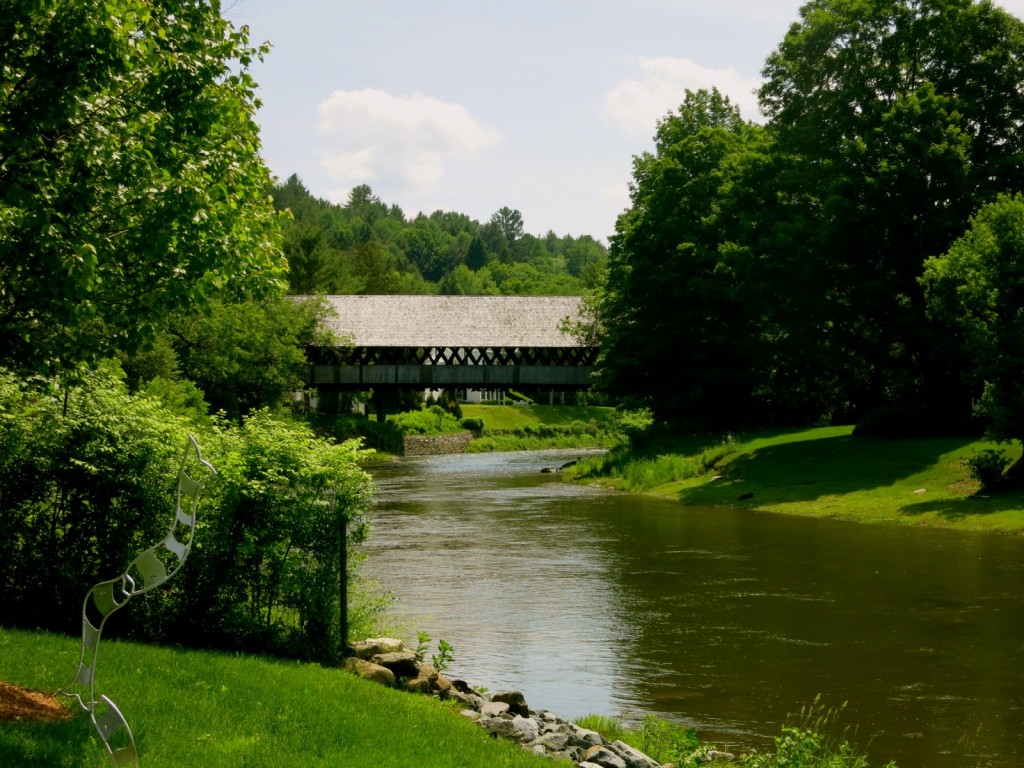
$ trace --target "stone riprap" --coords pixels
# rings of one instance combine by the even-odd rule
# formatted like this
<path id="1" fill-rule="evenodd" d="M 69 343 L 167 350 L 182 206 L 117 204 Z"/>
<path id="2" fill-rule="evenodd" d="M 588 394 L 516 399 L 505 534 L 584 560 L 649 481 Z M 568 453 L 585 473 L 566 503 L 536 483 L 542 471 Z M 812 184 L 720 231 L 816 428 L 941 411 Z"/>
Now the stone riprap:
<path id="1" fill-rule="evenodd" d="M 449 679 L 422 660 L 419 654 L 406 648 L 401 640 L 390 638 L 376 638 L 353 644 L 354 655 L 346 660 L 346 668 L 363 678 L 386 685 L 435 696 L 443 700 L 453 700 L 462 706 L 461 715 L 472 720 L 494 737 L 510 740 L 539 755 L 569 760 L 581 768 L 669 768 L 621 741 L 608 742 L 600 733 L 577 726 L 546 710 L 530 710 L 521 692 L 513 691 L 485 694 L 476 691 L 464 681 Z M 692 756 L 697 763 L 722 764 L 734 760 L 731 754 L 703 748 Z"/>
<path id="2" fill-rule="evenodd" d="M 469 431 L 461 431 L 454 433 L 450 433 L 433 436 L 407 435 L 403 437 L 403 456 L 425 456 L 464 453 L 467 447 L 473 440 L 473 433 Z"/>

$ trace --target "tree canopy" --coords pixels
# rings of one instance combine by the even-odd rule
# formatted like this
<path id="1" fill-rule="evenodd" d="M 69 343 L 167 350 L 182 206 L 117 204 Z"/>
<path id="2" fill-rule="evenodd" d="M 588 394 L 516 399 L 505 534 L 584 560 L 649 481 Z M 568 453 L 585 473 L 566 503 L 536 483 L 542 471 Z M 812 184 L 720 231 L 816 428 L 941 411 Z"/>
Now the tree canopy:
<path id="1" fill-rule="evenodd" d="M 1024 306 L 1024 197 L 1018 195 L 1002 197 L 982 208 L 972 219 L 968 231 L 952 245 L 947 252 L 926 262 L 922 282 L 927 291 L 930 315 L 962 330 L 975 382 L 983 391 L 980 403 L 988 418 L 991 437 L 1001 440 L 1024 440 L 1024 318 L 1020 309 Z"/>
<path id="2" fill-rule="evenodd" d="M 164 317 L 233 291 L 258 295 L 280 288 L 284 266 L 279 250 L 277 217 L 267 195 L 271 179 L 259 156 L 258 128 L 253 118 L 258 103 L 249 67 L 266 49 L 249 44 L 247 29 L 235 29 L 221 17 L 218 0 L 197 3 L 175 0 L 61 1 L 49 3 L 9 2 L 0 16 L 0 342 L 8 364 L 26 372 L 57 371 L 121 349 L 131 352 L 146 344 Z"/>
<path id="3" fill-rule="evenodd" d="M 354 188 L 343 206 L 315 198 L 295 174 L 273 188 L 272 193 L 278 210 L 291 212 L 291 219 L 284 222 L 284 248 L 289 262 L 289 292 L 295 294 L 425 294 L 440 293 L 470 295 L 578 295 L 599 284 L 607 258 L 606 246 L 591 236 L 560 236 L 550 231 L 542 238 L 526 233 L 521 213 L 504 205 L 483 225 L 463 213 L 439 210 L 409 218 L 399 207 L 383 203 L 366 184 Z"/>
<path id="4" fill-rule="evenodd" d="M 681 109 L 658 124 L 652 151 L 635 159 L 631 208 L 620 217 L 612 240 L 607 284 L 597 303 L 599 323 L 606 329 L 599 382 L 608 392 L 650 404 L 663 419 L 714 425 L 826 418 L 860 418 L 878 408 L 897 406 L 967 414 L 973 392 L 971 378 L 961 375 L 967 358 L 947 318 L 928 314 L 920 279 L 926 258 L 944 253 L 965 230 L 972 213 L 1002 194 L 1024 190 L 1024 23 L 987 1 L 969 0 L 810 0 L 766 62 L 759 94 L 765 126 L 748 125 L 717 91 L 687 93 Z M 682 373 L 669 371 L 672 355 Z"/>

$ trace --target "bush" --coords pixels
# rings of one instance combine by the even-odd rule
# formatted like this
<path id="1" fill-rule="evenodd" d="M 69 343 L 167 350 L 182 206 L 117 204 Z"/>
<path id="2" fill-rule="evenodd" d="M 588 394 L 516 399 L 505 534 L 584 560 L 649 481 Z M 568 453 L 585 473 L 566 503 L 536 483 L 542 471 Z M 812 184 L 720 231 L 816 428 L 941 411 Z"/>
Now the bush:
<path id="1" fill-rule="evenodd" d="M 425 435 L 437 435 L 461 431 L 461 427 L 459 419 L 439 406 L 434 405 L 425 410 L 405 412 L 388 417 L 388 421 L 396 425 L 402 434 Z"/>
<path id="2" fill-rule="evenodd" d="M 1005 478 L 1004 471 L 1011 461 L 1001 450 L 991 449 L 982 449 L 975 452 L 965 460 L 971 477 L 980 482 L 982 489 L 988 491 L 993 490 L 1003 483 Z"/>
<path id="3" fill-rule="evenodd" d="M 198 637 L 213 647 L 275 654 L 329 664 L 340 661 L 344 642 L 339 630 L 342 548 L 360 543 L 368 532 L 365 514 L 371 503 L 372 483 L 357 463 L 361 453 L 355 441 L 338 444 L 314 437 L 306 426 L 273 418 L 265 409 L 246 418 L 241 428 L 220 429 L 211 439 L 210 451 L 219 475 L 209 483 L 207 502 L 217 508 L 203 530 L 203 556 L 189 572 L 189 591 L 181 597 L 180 641 Z"/>
<path id="4" fill-rule="evenodd" d="M 472 431 L 476 433 L 481 433 L 484 429 L 484 421 L 479 418 L 463 418 L 460 423 L 461 427 L 466 430 Z"/>
<path id="5" fill-rule="evenodd" d="M 373 484 L 356 463 L 361 456 L 357 442 L 338 444 L 316 437 L 307 426 L 275 420 L 265 411 L 256 412 L 239 427 L 223 422 L 198 426 L 168 409 L 161 400 L 146 394 L 129 395 L 119 368 L 113 363 L 91 373 L 69 390 L 49 381 L 28 386 L 0 372 L 0 566 L 0 584 L 4 597 L 4 621 L 10 625 L 80 633 L 82 599 L 90 586 L 123 573 L 137 555 L 165 537 L 173 515 L 177 474 L 188 433 L 193 432 L 218 474 L 209 480 L 201 503 L 191 558 L 177 577 L 117 615 L 106 631 L 132 638 L 278 654 L 333 664 L 343 649 L 339 629 L 342 546 L 352 546 L 364 537 Z"/>

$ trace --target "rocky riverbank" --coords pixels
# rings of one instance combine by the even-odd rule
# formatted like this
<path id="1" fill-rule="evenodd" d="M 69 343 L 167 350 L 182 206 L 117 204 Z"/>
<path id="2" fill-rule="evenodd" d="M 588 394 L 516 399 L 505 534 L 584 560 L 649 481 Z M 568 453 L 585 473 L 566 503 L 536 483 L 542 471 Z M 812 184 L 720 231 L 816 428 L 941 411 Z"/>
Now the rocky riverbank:
<path id="1" fill-rule="evenodd" d="M 521 692 L 511 691 L 487 694 L 476 691 L 464 681 L 450 679 L 423 661 L 419 654 L 407 648 L 401 640 L 390 638 L 367 639 L 353 646 L 355 655 L 347 660 L 346 668 L 364 678 L 387 686 L 430 695 L 462 705 L 461 715 L 472 720 L 494 737 L 510 740 L 539 755 L 571 761 L 582 768 L 669 768 L 622 741 L 608 741 L 601 734 L 575 725 L 546 710 L 534 710 L 528 706 Z M 723 764 L 734 760 L 731 754 L 703 748 L 692 755 L 688 763 Z"/>

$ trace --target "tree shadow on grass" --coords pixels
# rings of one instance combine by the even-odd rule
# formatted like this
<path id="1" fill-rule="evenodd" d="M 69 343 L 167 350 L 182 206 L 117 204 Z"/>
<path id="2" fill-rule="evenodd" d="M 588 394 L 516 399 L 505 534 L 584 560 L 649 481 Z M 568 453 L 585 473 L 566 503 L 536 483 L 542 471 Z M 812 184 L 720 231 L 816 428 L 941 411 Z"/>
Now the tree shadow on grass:
<path id="1" fill-rule="evenodd" d="M 14 722 L 0 722 L 0 765 L 39 768 L 92 768 L 109 763 L 109 758 L 99 740 L 92 737 L 94 732 L 87 716 L 83 714 L 65 722 L 47 723 L 18 721 Z"/>
<path id="2" fill-rule="evenodd" d="M 894 439 L 888 440 L 842 435 L 765 447 L 736 457 L 720 469 L 720 479 L 680 491 L 679 499 L 687 504 L 757 507 L 765 504 L 814 501 L 823 497 L 892 488 L 893 507 L 900 507 L 899 499 L 909 492 L 906 485 L 910 480 L 930 471 L 941 472 L 936 466 L 944 455 L 964 448 L 973 441 L 969 438 L 925 439 Z"/>
<path id="3" fill-rule="evenodd" d="M 924 501 L 903 506 L 899 511 L 903 515 L 918 517 L 926 515 L 934 515 L 948 521 L 960 521 L 969 518 L 978 518 L 993 517 L 1003 513 L 1019 512 L 1024 509 L 1024 492 L 1020 489 L 987 495 L 964 496 L 959 498 Z"/>

